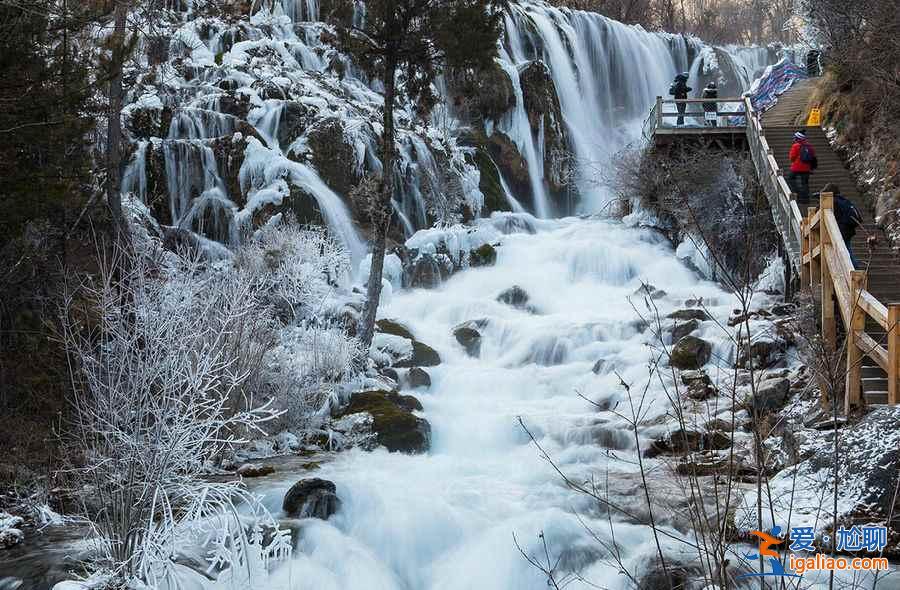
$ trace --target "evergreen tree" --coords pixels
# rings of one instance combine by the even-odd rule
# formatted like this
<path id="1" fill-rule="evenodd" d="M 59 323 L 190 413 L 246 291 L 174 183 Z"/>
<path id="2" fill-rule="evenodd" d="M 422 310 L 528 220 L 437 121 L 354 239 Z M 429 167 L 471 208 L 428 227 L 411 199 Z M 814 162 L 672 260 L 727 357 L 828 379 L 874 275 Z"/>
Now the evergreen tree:
<path id="1" fill-rule="evenodd" d="M 416 102 L 420 113 L 425 114 L 436 104 L 431 85 L 443 69 L 463 70 L 485 68 L 491 64 L 497 52 L 501 16 L 498 0 L 370 0 L 365 3 L 364 23 L 340 31 L 343 45 L 371 76 L 383 81 L 385 99 L 381 145 L 381 156 L 384 173 L 377 193 L 369 204 L 373 223 L 373 254 L 367 289 L 367 300 L 360 323 L 359 335 L 367 348 L 373 339 L 376 313 L 381 291 L 386 240 L 392 215 L 391 202 L 395 189 L 395 163 L 396 157 L 394 109 L 398 95 L 404 95 Z"/>
<path id="2" fill-rule="evenodd" d="M 83 204 L 90 160 L 89 134 L 93 124 L 89 68 L 91 64 L 87 50 L 79 49 L 73 38 L 85 21 L 80 7 L 76 2 L 71 9 L 67 3 L 39 0 L 27 3 L 0 1 L 0 32 L 3 42 L 0 60 L 0 176 L 4 179 L 0 189 L 0 246 L 17 237 L 29 221 L 42 219 L 62 227 L 69 212 Z"/>

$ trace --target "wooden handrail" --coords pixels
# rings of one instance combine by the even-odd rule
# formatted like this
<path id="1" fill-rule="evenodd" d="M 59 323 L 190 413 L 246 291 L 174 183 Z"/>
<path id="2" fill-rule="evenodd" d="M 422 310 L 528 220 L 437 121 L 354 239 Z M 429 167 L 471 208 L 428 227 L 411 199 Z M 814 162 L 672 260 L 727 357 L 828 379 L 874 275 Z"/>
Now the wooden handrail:
<path id="1" fill-rule="evenodd" d="M 835 313 L 841 317 L 847 332 L 847 375 L 845 406 L 848 410 L 862 400 L 860 369 L 863 356 L 869 357 L 888 374 L 888 404 L 900 404 L 900 303 L 882 304 L 867 288 L 868 275 L 855 268 L 833 211 L 833 194 L 820 194 L 820 207 L 801 211 L 765 136 L 759 112 L 755 110 L 749 98 L 685 99 L 666 99 L 658 96 L 645 125 L 645 136 L 652 135 L 662 124 L 664 118 L 677 117 L 680 113 L 662 113 L 665 104 L 743 103 L 745 111 L 719 114 L 746 117 L 745 131 L 751 155 L 760 183 L 769 203 L 774 221 L 787 251 L 791 267 L 800 274 L 802 287 L 821 290 L 822 334 L 827 346 L 837 351 Z M 885 342 L 881 343 L 865 331 L 866 318 L 872 318 L 886 333 Z"/>
<path id="2" fill-rule="evenodd" d="M 874 319 L 880 326 L 886 330 L 888 329 L 888 308 L 874 297 L 870 292 L 864 289 L 860 294 L 858 304 L 866 313 L 870 317 Z"/>
<path id="3" fill-rule="evenodd" d="M 821 289 L 823 338 L 834 351 L 837 347 L 834 319 L 836 307 L 847 331 L 847 376 L 845 406 L 848 410 L 862 399 L 860 369 L 863 356 L 868 356 L 888 374 L 888 404 L 900 404 L 900 304 L 885 305 L 867 290 L 867 273 L 855 269 L 833 210 L 833 194 L 820 194 L 820 208 L 811 208 L 805 212 L 801 211 L 769 147 L 760 118 L 748 97 L 744 103 L 747 120 L 746 131 L 753 161 L 785 244 L 793 267 L 799 270 L 803 287 Z M 887 341 L 882 344 L 864 330 L 868 316 L 887 332 Z"/>

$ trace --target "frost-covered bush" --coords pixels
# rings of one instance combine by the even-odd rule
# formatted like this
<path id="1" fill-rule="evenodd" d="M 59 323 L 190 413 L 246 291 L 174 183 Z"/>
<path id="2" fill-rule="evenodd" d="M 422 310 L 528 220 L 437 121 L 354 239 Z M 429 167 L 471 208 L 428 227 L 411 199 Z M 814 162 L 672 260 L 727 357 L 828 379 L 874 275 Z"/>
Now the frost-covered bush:
<path id="1" fill-rule="evenodd" d="M 284 409 L 289 426 L 295 428 L 317 428 L 322 419 L 328 416 L 330 409 L 340 403 L 341 394 L 354 377 L 360 361 L 365 355 L 359 339 L 349 336 L 339 327 L 310 325 L 287 328 L 281 332 L 278 344 L 266 357 L 265 379 L 272 389 L 275 398 Z"/>
<path id="2" fill-rule="evenodd" d="M 278 306 L 285 305 L 290 309 L 292 318 L 299 318 L 312 313 L 333 297 L 337 289 L 348 286 L 350 279 L 350 257 L 345 247 L 331 236 L 324 227 L 301 227 L 291 222 L 259 230 L 254 238 L 238 252 L 236 264 L 254 288 Z"/>
<path id="3" fill-rule="evenodd" d="M 290 548 L 285 535 L 239 482 L 207 482 L 202 476 L 209 461 L 256 433 L 277 415 L 269 403 L 255 399 L 250 385 L 263 354 L 271 345 L 273 322 L 253 286 L 225 263 L 208 267 L 198 259 L 169 257 L 163 267 L 147 255 L 119 254 L 103 262 L 98 278 L 82 282 L 67 295 L 63 313 L 63 339 L 69 356 L 72 387 L 72 417 L 65 431 L 65 442 L 72 451 L 72 489 L 84 490 L 84 515 L 94 524 L 104 565 L 124 579 L 138 580 L 154 588 L 179 576 L 175 558 L 183 550 L 201 545 L 219 567 L 239 571 L 261 567 L 270 557 L 283 557 Z M 249 521 L 239 520 L 235 506 L 240 504 Z"/>
<path id="4" fill-rule="evenodd" d="M 286 308 L 291 313 L 279 315 L 289 323 L 277 333 L 275 346 L 266 354 L 260 374 L 260 384 L 284 413 L 285 426 L 292 430 L 316 427 L 320 420 L 339 399 L 341 393 L 352 379 L 364 355 L 357 338 L 347 334 L 336 319 L 327 317 L 346 300 L 346 289 L 350 283 L 351 262 L 347 250 L 323 228 L 302 227 L 289 223 L 260 230 L 251 242 L 238 251 L 236 266 L 251 284 L 279 310 Z"/>

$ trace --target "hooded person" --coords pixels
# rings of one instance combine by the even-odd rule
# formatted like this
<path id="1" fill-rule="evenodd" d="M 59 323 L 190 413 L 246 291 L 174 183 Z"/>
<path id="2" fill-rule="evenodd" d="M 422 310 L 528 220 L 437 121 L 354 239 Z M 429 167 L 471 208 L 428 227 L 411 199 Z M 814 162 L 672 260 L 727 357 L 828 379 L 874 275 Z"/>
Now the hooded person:
<path id="1" fill-rule="evenodd" d="M 833 211 L 842 237 L 851 258 L 851 261 L 855 269 L 860 269 L 860 265 L 853 252 L 851 243 L 856 233 L 857 229 L 863 226 L 863 216 L 857 207 L 848 199 L 841 194 L 841 190 L 836 183 L 827 183 L 822 189 L 820 193 L 831 193 L 833 196 Z"/>
<path id="2" fill-rule="evenodd" d="M 688 98 L 688 94 L 693 89 L 686 84 L 690 75 L 686 72 L 682 72 L 676 76 L 669 90 L 669 94 L 677 100 L 683 100 Z M 684 125 L 684 115 L 686 108 L 686 103 L 681 103 L 676 103 L 676 107 L 679 114 L 677 121 L 678 126 Z"/>
<path id="3" fill-rule="evenodd" d="M 817 160 L 813 146 L 809 143 L 807 137 L 803 131 L 797 131 L 794 135 L 794 141 L 789 151 L 790 171 L 786 181 L 797 196 L 798 206 L 804 207 L 809 205 L 809 176 L 817 166 Z"/>
<path id="4" fill-rule="evenodd" d="M 705 113 L 705 122 L 707 126 L 717 127 L 717 116 L 718 106 L 716 100 L 709 100 L 703 103 L 703 109 Z M 718 98 L 718 92 L 716 83 L 711 81 L 704 89 L 702 93 L 702 99 L 714 99 Z"/>

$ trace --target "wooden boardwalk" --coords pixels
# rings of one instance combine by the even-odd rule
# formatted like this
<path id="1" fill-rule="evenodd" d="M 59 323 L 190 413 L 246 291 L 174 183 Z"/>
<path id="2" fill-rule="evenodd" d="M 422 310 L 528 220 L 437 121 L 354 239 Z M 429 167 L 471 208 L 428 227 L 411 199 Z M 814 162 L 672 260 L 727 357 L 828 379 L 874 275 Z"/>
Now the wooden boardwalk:
<path id="1" fill-rule="evenodd" d="M 864 216 L 864 227 L 858 230 L 850 246 L 859 263 L 857 270 L 867 271 L 868 291 L 884 304 L 900 302 L 900 264 L 890 248 L 886 237 L 874 221 L 874 212 L 859 191 L 855 178 L 832 147 L 823 130 L 818 127 L 805 127 L 804 116 L 814 84 L 812 80 L 804 80 L 780 97 L 776 106 L 763 114 L 761 121 L 766 139 L 781 170 L 786 176 L 790 168 L 788 157 L 795 130 L 802 129 L 815 149 L 819 165 L 810 178 L 810 194 L 818 193 L 827 183 L 836 183 L 845 197 L 854 203 Z M 865 356 L 862 367 L 862 389 L 868 404 L 887 403 L 887 378 L 885 372 L 873 361 Z M 886 330 L 869 317 L 866 324 L 866 332 L 878 342 L 886 342 Z M 811 205 L 818 208 L 819 202 L 815 197 L 811 197 Z M 874 247 L 866 241 L 869 237 L 875 237 Z"/>
<path id="2" fill-rule="evenodd" d="M 764 113 L 757 112 L 748 98 L 741 98 L 746 117 L 735 121 L 740 125 L 731 129 L 672 126 L 666 119 L 678 116 L 662 108 L 677 103 L 703 103 L 697 100 L 664 101 L 660 96 L 644 125 L 644 136 L 658 146 L 687 141 L 718 145 L 724 136 L 744 134 L 762 188 L 767 197 L 774 222 L 780 234 L 791 270 L 799 274 L 801 287 L 810 291 L 818 302 L 821 314 L 820 328 L 823 340 L 832 350 L 841 350 L 846 357 L 845 401 L 847 409 L 860 404 L 900 404 L 900 263 L 883 232 L 874 222 L 874 212 L 862 196 L 852 174 L 835 151 L 821 128 L 806 126 L 805 115 L 816 80 L 803 80 L 779 97 L 776 106 Z M 810 177 L 810 202 L 801 207 L 786 180 L 790 167 L 788 156 L 794 132 L 802 128 L 817 152 L 819 167 Z M 833 195 L 827 193 L 814 197 L 828 183 L 838 184 L 842 195 L 852 201 L 863 214 L 864 226 L 858 230 L 850 246 L 859 264 L 855 267 L 840 232 L 833 208 Z"/>

